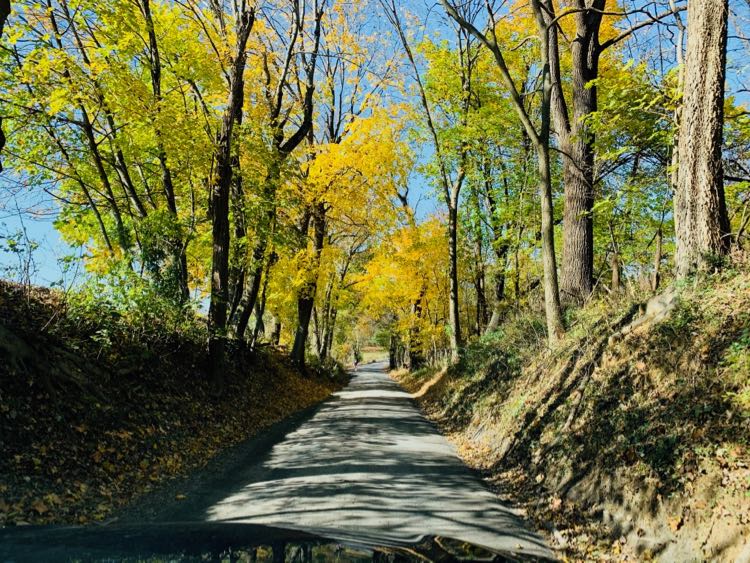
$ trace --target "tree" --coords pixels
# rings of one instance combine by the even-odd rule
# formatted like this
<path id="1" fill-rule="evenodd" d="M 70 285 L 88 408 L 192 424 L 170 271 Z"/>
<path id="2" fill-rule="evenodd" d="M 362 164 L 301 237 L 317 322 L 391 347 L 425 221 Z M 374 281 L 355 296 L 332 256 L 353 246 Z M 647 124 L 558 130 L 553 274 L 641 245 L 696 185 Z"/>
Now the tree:
<path id="1" fill-rule="evenodd" d="M 697 270 L 707 268 L 714 257 L 726 254 L 729 247 L 729 227 L 724 193 L 722 151 L 724 112 L 724 91 L 729 8 L 727 0 L 701 0 L 691 2 L 688 10 L 687 25 L 688 34 L 685 64 L 685 89 L 680 119 L 679 138 L 679 168 L 674 200 L 676 243 L 675 265 L 678 276 L 684 277 Z"/>
<path id="2" fill-rule="evenodd" d="M 316 97 L 319 119 L 309 136 L 309 161 L 304 164 L 304 211 L 300 232 L 303 248 L 308 246 L 308 226 L 312 227 L 312 245 L 306 263 L 305 283 L 298 290 L 297 308 L 298 312 L 297 327 L 291 354 L 292 362 L 304 367 L 310 322 L 314 319 L 316 342 L 319 355 L 326 356 L 328 349 L 319 330 L 316 297 L 321 269 L 321 258 L 326 240 L 336 227 L 335 223 L 352 202 L 360 202 L 375 190 L 382 173 L 367 166 L 368 161 L 377 162 L 382 171 L 391 170 L 387 151 L 395 152 L 394 143 L 388 138 L 382 139 L 376 135 L 378 129 L 391 132 L 396 129 L 377 107 L 382 102 L 379 93 L 390 82 L 393 66 L 391 57 L 380 58 L 376 37 L 370 40 L 362 31 L 367 25 L 366 2 L 356 7 L 334 4 L 321 39 L 321 86 Z M 383 143 L 372 147 L 368 138 L 376 138 Z M 329 303 L 318 303 L 326 312 Z M 361 119 L 362 114 L 375 115 L 369 119 Z M 378 223 L 376 218 L 368 223 Z"/>
<path id="3" fill-rule="evenodd" d="M 11 11 L 11 7 L 10 0 L 0 0 L 0 38 L 1 38 L 5 23 Z M 2 131 L 2 118 L 0 118 L 0 153 L 5 145 L 5 137 Z M 0 161 L 0 172 L 2 172 L 2 164 Z"/>
<path id="4" fill-rule="evenodd" d="M 472 23 L 464 18 L 455 5 L 447 0 L 440 0 L 448 14 L 463 28 L 467 30 L 479 40 L 492 54 L 500 70 L 505 87 L 509 93 L 514 106 L 536 152 L 541 202 L 541 212 L 542 258 L 544 266 L 544 279 L 545 307 L 548 337 L 550 345 L 554 345 L 564 332 L 559 292 L 554 240 L 554 225 L 550 160 L 550 107 L 552 91 L 549 54 L 550 53 L 548 27 L 542 15 L 543 9 L 539 0 L 532 0 L 537 22 L 538 34 L 540 42 L 539 53 L 539 64 L 542 75 L 542 90 L 539 126 L 535 125 L 525 106 L 520 92 L 507 66 L 504 54 L 496 34 L 496 15 L 490 3 L 487 4 L 488 23 L 486 32 L 482 32 Z"/>
<path id="5" fill-rule="evenodd" d="M 577 0 L 557 14 L 552 0 L 529 2 L 538 19 L 544 22 L 549 34 L 549 57 L 552 86 L 551 110 L 560 151 L 563 159 L 564 207 L 563 226 L 563 251 L 560 289 L 563 300 L 581 303 L 588 298 L 593 288 L 594 276 L 594 214 L 596 175 L 595 135 L 590 126 L 590 116 L 598 110 L 598 83 L 600 62 L 605 52 L 639 29 L 675 14 L 680 11 L 673 0 L 669 10 L 653 15 L 646 9 L 638 7 L 631 11 L 607 11 L 607 0 Z M 570 95 L 567 100 L 564 89 L 566 82 L 562 72 L 563 57 L 559 45 L 559 35 L 566 36 L 566 31 L 573 36 L 569 41 L 570 71 Z M 612 28 L 613 17 L 644 13 L 647 17 L 624 30 Z M 562 31 L 563 25 L 572 18 L 575 29 Z M 602 38 L 603 24 L 608 15 L 607 37 Z"/>
<path id="6" fill-rule="evenodd" d="M 268 47 L 262 58 L 262 65 L 265 82 L 264 96 L 268 112 L 267 116 L 271 139 L 270 161 L 262 189 L 262 208 L 257 222 L 256 235 L 251 254 L 249 276 L 238 276 L 233 299 L 236 303 L 236 337 L 243 339 L 260 291 L 264 264 L 269 259 L 268 246 L 277 212 L 277 191 L 282 181 L 282 168 L 292 153 L 308 136 L 313 126 L 313 111 L 316 69 L 322 29 L 322 20 L 326 10 L 327 0 L 314 0 L 312 22 L 306 21 L 306 2 L 295 0 L 291 4 L 289 35 L 280 65 L 270 64 L 269 59 L 274 57 L 272 47 Z M 291 133 L 288 128 L 293 110 L 284 105 L 289 92 L 293 92 L 296 85 L 297 99 L 291 101 L 301 115 L 298 124 L 292 124 Z M 272 69 L 280 69 L 277 77 L 272 76 Z M 311 33 L 305 38 L 306 30 Z"/>
<path id="7" fill-rule="evenodd" d="M 437 352 L 450 347 L 450 339 L 445 329 L 448 313 L 446 306 L 449 294 L 449 287 L 445 274 L 448 267 L 449 257 L 445 238 L 444 217 L 432 216 L 417 224 L 408 222 L 385 237 L 373 249 L 370 257 L 357 280 L 361 288 L 357 312 L 377 320 L 380 326 L 387 331 L 393 350 L 392 359 L 396 367 L 401 367 L 406 351 L 405 345 L 416 324 L 420 327 L 418 340 L 409 342 L 411 348 L 421 356 L 436 363 L 440 358 Z M 422 311 L 417 315 L 412 307 L 418 298 Z"/>
<path id="8" fill-rule="evenodd" d="M 232 178 L 232 157 L 231 153 L 234 127 L 239 113 L 242 109 L 247 42 L 255 20 L 254 8 L 245 8 L 237 14 L 235 47 L 229 74 L 229 94 L 216 144 L 214 159 L 216 163 L 214 175 L 210 182 L 209 208 L 212 224 L 212 248 L 211 291 L 208 317 L 210 369 L 213 380 L 220 387 L 223 380 L 225 339 L 229 293 L 229 256 L 230 248 L 229 195 Z"/>
<path id="9" fill-rule="evenodd" d="M 437 179 L 443 200 L 448 210 L 447 228 L 449 255 L 449 281 L 450 285 L 449 306 L 451 353 L 451 362 L 457 362 L 462 344 L 462 335 L 460 319 L 459 287 L 458 278 L 458 248 L 459 198 L 466 176 L 466 162 L 468 155 L 468 146 L 466 140 L 461 137 L 450 136 L 445 141 L 445 136 L 440 134 L 434 104 L 430 102 L 424 81 L 402 24 L 394 0 L 381 2 L 387 17 L 396 30 L 415 80 L 425 125 L 434 149 L 437 168 Z M 458 45 L 457 56 L 461 90 L 460 102 L 456 111 L 459 128 L 466 128 L 471 105 L 473 82 L 473 75 L 477 54 L 472 35 L 462 26 L 458 26 L 456 38 Z"/>

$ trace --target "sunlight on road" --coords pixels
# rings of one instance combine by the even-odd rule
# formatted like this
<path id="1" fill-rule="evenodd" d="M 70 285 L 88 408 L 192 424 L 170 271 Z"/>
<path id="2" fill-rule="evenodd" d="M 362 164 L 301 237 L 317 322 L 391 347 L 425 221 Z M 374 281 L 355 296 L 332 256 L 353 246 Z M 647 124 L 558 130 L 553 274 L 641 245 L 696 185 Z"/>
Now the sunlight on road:
<path id="1" fill-rule="evenodd" d="M 357 373 L 348 387 L 322 406 L 312 418 L 283 438 L 259 463 L 252 480 L 207 509 L 204 517 L 213 521 L 249 522 L 328 530 L 362 532 L 402 540 L 412 539 L 424 535 L 440 535 L 458 538 L 497 549 L 520 549 L 526 553 L 549 554 L 539 538 L 527 530 L 511 510 L 503 506 L 459 460 L 452 447 L 423 417 L 406 394 L 380 369 L 370 367 Z"/>

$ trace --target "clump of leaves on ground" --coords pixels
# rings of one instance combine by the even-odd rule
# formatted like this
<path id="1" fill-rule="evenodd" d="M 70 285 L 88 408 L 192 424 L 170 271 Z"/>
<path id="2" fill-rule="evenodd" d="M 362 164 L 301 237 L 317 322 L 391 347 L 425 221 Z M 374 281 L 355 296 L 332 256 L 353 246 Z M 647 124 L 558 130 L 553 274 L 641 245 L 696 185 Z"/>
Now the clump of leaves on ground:
<path id="1" fill-rule="evenodd" d="M 747 272 L 730 270 L 707 278 L 692 280 L 674 289 L 677 302 L 667 319 L 627 329 L 644 312 L 640 295 L 593 301 L 570 318 L 571 330 L 557 349 L 548 351 L 540 334 L 542 317 L 527 313 L 510 317 L 497 333 L 470 344 L 460 364 L 452 368 L 420 399 L 427 412 L 444 426 L 468 462 L 484 470 L 503 496 L 522 505 L 563 556 L 572 559 L 653 558 L 731 558 L 748 549 L 750 516 L 750 276 Z M 404 378 L 412 391 L 435 375 L 430 370 Z"/>
<path id="2" fill-rule="evenodd" d="M 132 293 L 132 300 L 109 299 L 90 290 L 67 294 L 53 290 L 0 283 L 0 509 L 0 525 L 31 523 L 83 523 L 106 519 L 109 513 L 170 477 L 203 465 L 216 453 L 247 438 L 292 413 L 322 400 L 343 383 L 343 373 L 335 364 L 320 366 L 305 375 L 295 372 L 278 352 L 266 348 L 253 352 L 237 346 L 229 353 L 223 392 L 217 394 L 207 375 L 205 323 L 193 314 L 150 294 Z"/>

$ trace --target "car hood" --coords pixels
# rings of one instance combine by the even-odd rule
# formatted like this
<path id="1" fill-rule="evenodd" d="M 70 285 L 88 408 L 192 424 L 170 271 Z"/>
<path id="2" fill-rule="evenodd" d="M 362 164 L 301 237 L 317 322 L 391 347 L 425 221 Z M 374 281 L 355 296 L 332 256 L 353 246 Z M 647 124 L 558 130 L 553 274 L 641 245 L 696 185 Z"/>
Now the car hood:
<path id="1" fill-rule="evenodd" d="M 54 526 L 25 526 L 0 529 L 0 561 L 16 562 L 31 561 L 234 561 L 305 562 L 334 560 L 341 562 L 390 561 L 528 561 L 535 559 L 520 553 L 504 553 L 450 538 L 425 536 L 406 542 L 348 532 L 303 530 L 273 527 L 254 524 L 206 522 L 200 523 L 178 522 L 129 525 Z"/>

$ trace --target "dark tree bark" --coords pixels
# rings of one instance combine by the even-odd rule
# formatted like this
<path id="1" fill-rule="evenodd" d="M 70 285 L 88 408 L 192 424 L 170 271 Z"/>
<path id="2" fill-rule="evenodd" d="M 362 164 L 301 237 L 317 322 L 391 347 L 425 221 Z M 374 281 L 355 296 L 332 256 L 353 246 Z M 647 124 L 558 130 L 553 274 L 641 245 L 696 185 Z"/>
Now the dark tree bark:
<path id="1" fill-rule="evenodd" d="M 460 321 L 460 304 L 459 300 L 458 271 L 457 239 L 458 237 L 458 203 L 456 198 L 455 204 L 450 200 L 448 213 L 449 263 L 449 320 L 451 329 L 449 335 L 451 351 L 451 362 L 456 363 L 459 359 L 459 353 L 462 343 L 462 337 Z"/>
<path id="2" fill-rule="evenodd" d="M 265 257 L 270 238 L 270 231 L 276 216 L 276 192 L 281 174 L 281 167 L 290 154 L 308 137 L 313 125 L 314 81 L 320 42 L 325 3 L 315 1 L 315 22 L 313 32 L 313 44 L 311 52 L 302 55 L 305 74 L 304 94 L 302 101 L 302 119 L 300 125 L 289 137 L 285 139 L 284 126 L 288 120 L 288 116 L 281 117 L 283 98 L 288 83 L 290 66 L 295 52 L 298 37 L 303 31 L 304 21 L 299 2 L 294 2 L 295 25 L 289 43 L 281 76 L 273 93 L 267 93 L 270 105 L 270 121 L 274 134 L 273 138 L 274 152 L 269 173 L 263 188 L 263 198 L 265 209 L 257 226 L 258 235 L 253 248 L 252 256 L 253 260 L 248 283 L 238 307 L 235 334 L 238 339 L 243 339 L 260 290 Z M 266 65 L 266 81 L 271 84 L 270 71 Z"/>
<path id="3" fill-rule="evenodd" d="M 314 305 L 320 259 L 324 244 L 326 231 L 326 209 L 324 203 L 317 203 L 314 208 L 312 214 L 313 232 L 313 261 L 309 279 L 300 290 L 298 298 L 298 324 L 291 354 L 291 361 L 303 369 L 305 365 L 305 352 L 311 317 Z"/>
<path id="4" fill-rule="evenodd" d="M 655 237 L 655 247 L 653 265 L 653 270 L 651 278 L 651 289 L 654 294 L 658 291 L 661 279 L 661 270 L 663 235 L 662 230 L 662 226 L 660 225 Z"/>
<path id="5" fill-rule="evenodd" d="M 694 0 L 689 4 L 687 29 L 688 33 L 685 66 L 685 85 L 679 132 L 679 167 L 674 202 L 676 245 L 675 263 L 678 277 L 684 277 L 696 271 L 710 267 L 713 258 L 726 254 L 729 249 L 729 227 L 724 192 L 722 154 L 724 116 L 723 112 L 728 20 L 728 0 Z"/>
<path id="6" fill-rule="evenodd" d="M 4 26 L 11 11 L 11 7 L 10 0 L 0 0 L 0 37 L 2 37 Z M 0 116 L 0 153 L 5 145 L 6 140 L 4 134 L 2 130 L 2 119 Z M 3 170 L 1 160 L 0 162 L 0 173 Z"/>
<path id="7" fill-rule="evenodd" d="M 560 286 L 561 296 L 564 301 L 583 302 L 590 294 L 593 287 L 593 255 L 594 157 L 594 136 L 588 125 L 588 116 L 597 110 L 597 87 L 589 83 L 598 77 L 598 70 L 601 47 L 599 43 L 599 32 L 606 0 L 577 0 L 574 5 L 579 11 L 573 15 L 576 25 L 576 36 L 570 43 L 572 70 L 572 95 L 573 113 L 571 117 L 563 92 L 560 71 L 560 58 L 556 25 L 551 24 L 554 17 L 553 6 L 550 2 L 543 2 L 546 9 L 542 11 L 546 25 L 553 25 L 550 34 L 550 68 L 553 85 L 551 105 L 555 128 L 563 157 L 564 199 L 562 272 Z"/>
<path id="8" fill-rule="evenodd" d="M 224 355 L 228 301 L 228 270 L 230 237 L 229 228 L 229 194 L 232 177 L 231 159 L 233 130 L 237 115 L 241 110 L 242 92 L 244 84 L 243 76 L 246 62 L 246 46 L 255 18 L 254 10 L 250 9 L 238 15 L 236 49 L 230 72 L 230 89 L 227 107 L 223 116 L 221 128 L 217 138 L 215 155 L 216 167 L 210 191 L 209 207 L 212 223 L 212 265 L 211 290 L 208 319 L 209 333 L 209 352 L 211 377 L 218 389 L 222 389 L 223 383 Z"/>

